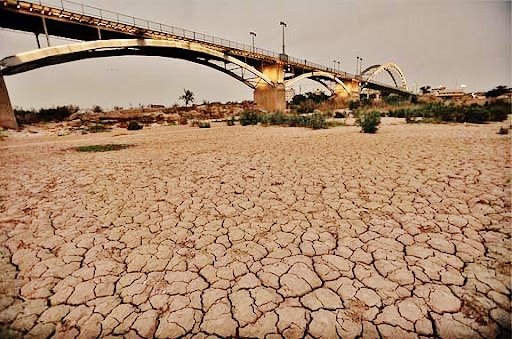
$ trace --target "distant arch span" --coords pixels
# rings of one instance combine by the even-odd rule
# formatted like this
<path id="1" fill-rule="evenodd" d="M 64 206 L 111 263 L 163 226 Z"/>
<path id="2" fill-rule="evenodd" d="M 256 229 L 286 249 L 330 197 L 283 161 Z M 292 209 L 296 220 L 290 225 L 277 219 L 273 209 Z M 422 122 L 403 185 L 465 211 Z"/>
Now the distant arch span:
<path id="1" fill-rule="evenodd" d="M 379 65 L 374 65 L 367 68 L 361 73 L 362 77 L 364 78 L 366 83 L 370 82 L 375 76 L 383 71 L 385 71 L 389 74 L 397 88 L 404 89 L 408 92 L 408 87 L 406 79 L 404 74 L 400 67 L 396 64 L 391 62 Z"/>

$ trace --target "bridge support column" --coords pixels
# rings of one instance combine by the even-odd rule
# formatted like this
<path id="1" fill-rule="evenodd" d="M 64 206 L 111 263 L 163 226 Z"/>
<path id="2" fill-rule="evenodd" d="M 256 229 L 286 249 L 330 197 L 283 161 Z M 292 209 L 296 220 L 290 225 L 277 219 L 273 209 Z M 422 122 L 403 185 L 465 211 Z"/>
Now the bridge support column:
<path id="1" fill-rule="evenodd" d="M 350 93 L 348 93 L 342 85 L 338 84 L 335 85 L 335 87 L 334 91 L 337 99 L 344 100 L 358 100 L 359 98 L 360 89 L 359 82 L 356 80 L 348 81 L 344 80 L 345 85 L 347 86 L 350 91 Z"/>
<path id="2" fill-rule="evenodd" d="M 277 85 L 273 86 L 266 83 L 259 83 L 254 91 L 254 102 L 263 109 L 272 112 L 284 112 L 286 108 L 286 93 L 284 83 L 284 73 L 283 66 L 279 63 L 271 65 L 266 65 L 261 67 L 260 71 L 271 79 Z"/>
<path id="3" fill-rule="evenodd" d="M 11 105 L 6 85 L 2 75 L 0 75 L 0 127 L 11 129 L 18 129 L 18 124 Z"/>

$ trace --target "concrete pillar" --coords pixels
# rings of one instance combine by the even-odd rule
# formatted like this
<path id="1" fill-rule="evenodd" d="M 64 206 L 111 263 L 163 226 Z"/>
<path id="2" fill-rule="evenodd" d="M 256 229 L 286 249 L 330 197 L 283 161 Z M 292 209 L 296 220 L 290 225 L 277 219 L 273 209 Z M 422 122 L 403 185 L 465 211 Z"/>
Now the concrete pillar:
<path id="1" fill-rule="evenodd" d="M 7 89 L 2 75 L 0 75 L 0 127 L 11 129 L 18 129 L 18 124 L 11 105 Z"/>
<path id="2" fill-rule="evenodd" d="M 286 93 L 284 83 L 284 72 L 283 65 L 279 63 L 269 65 L 265 65 L 259 69 L 264 74 L 270 78 L 277 86 L 272 86 L 264 82 L 259 83 L 254 91 L 254 102 L 261 108 L 270 112 L 284 112 L 286 108 Z"/>
<path id="3" fill-rule="evenodd" d="M 344 80 L 344 83 L 350 91 L 350 93 L 347 92 L 340 84 L 336 84 L 334 92 L 335 92 L 336 97 L 341 99 L 342 100 L 359 100 L 360 88 L 359 82 L 356 80 Z"/>

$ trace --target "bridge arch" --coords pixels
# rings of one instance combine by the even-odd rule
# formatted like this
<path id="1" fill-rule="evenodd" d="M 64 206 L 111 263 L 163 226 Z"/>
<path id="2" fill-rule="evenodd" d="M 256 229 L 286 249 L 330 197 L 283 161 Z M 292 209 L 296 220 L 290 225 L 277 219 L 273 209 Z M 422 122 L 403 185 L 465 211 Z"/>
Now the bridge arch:
<path id="1" fill-rule="evenodd" d="M 131 39 L 112 39 L 83 42 L 44 48 L 21 53 L 0 60 L 0 75 L 11 75 L 26 72 L 38 68 L 85 59 L 126 55 L 134 55 L 157 56 L 182 59 L 207 66 L 229 75 L 242 82 L 253 89 L 262 82 L 274 88 L 276 84 L 267 76 L 254 67 L 243 61 L 227 54 L 217 49 L 207 47 L 203 44 L 177 40 Z"/>
<path id="2" fill-rule="evenodd" d="M 322 71 L 317 71 L 313 72 L 305 73 L 285 81 L 285 88 L 289 88 L 299 81 L 306 79 L 310 79 L 318 82 L 323 85 L 332 92 L 332 89 L 327 86 L 323 80 L 327 79 L 332 81 L 338 84 L 351 96 L 351 90 L 347 87 L 345 83 L 337 77 L 331 73 L 326 72 Z"/>
<path id="3" fill-rule="evenodd" d="M 363 70 L 361 74 L 364 79 L 365 83 L 367 83 L 372 80 L 375 76 L 383 71 L 385 71 L 389 74 L 397 88 L 404 89 L 408 91 L 408 88 L 404 73 L 398 65 L 394 63 L 390 62 L 385 64 L 377 65 L 373 65 Z"/>

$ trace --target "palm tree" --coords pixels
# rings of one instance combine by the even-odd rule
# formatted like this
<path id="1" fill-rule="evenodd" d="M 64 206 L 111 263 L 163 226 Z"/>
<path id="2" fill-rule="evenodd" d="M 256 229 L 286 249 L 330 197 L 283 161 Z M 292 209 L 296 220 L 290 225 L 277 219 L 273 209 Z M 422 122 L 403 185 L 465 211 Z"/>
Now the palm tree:
<path id="1" fill-rule="evenodd" d="M 192 91 L 185 89 L 184 90 L 184 95 L 180 96 L 179 99 L 184 101 L 186 106 L 190 105 L 188 104 L 194 102 L 194 95 Z"/>

